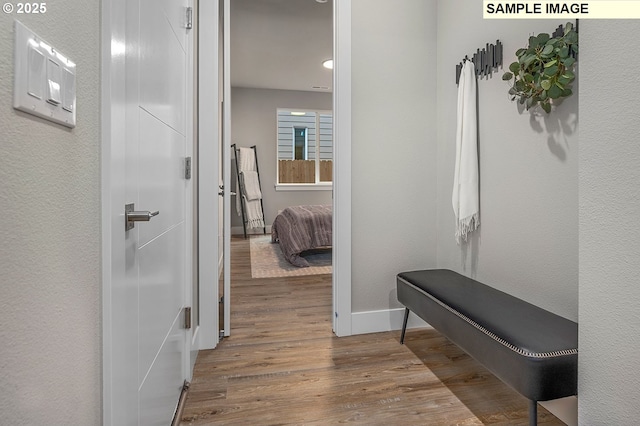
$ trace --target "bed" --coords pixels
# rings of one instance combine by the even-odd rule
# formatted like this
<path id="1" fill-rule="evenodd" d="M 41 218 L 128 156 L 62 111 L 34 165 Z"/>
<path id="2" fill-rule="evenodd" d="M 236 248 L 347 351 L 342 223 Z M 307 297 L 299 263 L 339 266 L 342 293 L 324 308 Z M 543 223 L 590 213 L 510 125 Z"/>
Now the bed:
<path id="1" fill-rule="evenodd" d="M 332 246 L 332 205 L 305 205 L 285 208 L 275 219 L 272 226 L 271 239 L 273 243 L 279 243 L 286 260 L 297 267 L 309 267 L 308 261 L 299 255 L 304 251 L 321 248 L 327 248 Z"/>

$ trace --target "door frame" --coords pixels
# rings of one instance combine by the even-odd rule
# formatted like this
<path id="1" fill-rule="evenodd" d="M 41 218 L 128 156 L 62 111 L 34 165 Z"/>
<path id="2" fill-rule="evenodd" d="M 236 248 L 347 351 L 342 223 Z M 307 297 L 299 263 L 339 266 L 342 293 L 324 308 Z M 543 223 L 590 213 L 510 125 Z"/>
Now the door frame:
<path id="1" fill-rule="evenodd" d="M 334 128 L 333 221 L 333 313 L 333 330 L 338 337 L 347 336 L 352 334 L 351 282 L 351 85 L 351 0 L 340 0 L 333 3 L 334 62 L 333 87 Z M 200 308 L 201 316 L 200 349 L 209 349 L 216 347 L 218 336 L 218 322 L 217 275 L 212 270 L 218 259 L 217 232 L 211 228 L 217 225 L 217 220 L 202 220 L 200 224 L 200 259 L 216 259 L 216 262 L 200 262 L 201 291 Z M 199 128 L 201 145 L 200 180 L 200 218 L 218 218 L 218 163 L 212 164 L 202 158 L 212 158 L 217 147 L 208 146 L 203 141 L 217 140 L 217 122 L 201 120 Z M 217 100 L 218 96 L 218 55 L 205 55 L 202 46 L 219 46 L 217 26 L 202 25 L 200 36 L 200 111 L 214 111 L 216 118 L 219 112 Z M 219 0 L 200 3 L 200 22 L 218 22 Z M 230 322 L 225 323 L 225 335 L 229 334 Z M 225 249 L 225 259 L 230 255 L 227 243 Z M 225 223 L 225 232 L 230 232 L 230 226 Z M 225 212 L 230 212 L 228 201 L 225 206 Z M 230 125 L 230 120 L 225 116 L 225 125 Z M 225 274 L 230 272 L 225 267 Z M 227 189 L 230 184 L 227 179 Z M 228 213 L 225 222 L 229 219 Z"/>
<path id="2" fill-rule="evenodd" d="M 231 234 L 231 166 L 231 157 L 230 153 L 232 141 L 231 136 L 231 88 L 230 77 L 231 73 L 230 60 L 231 50 L 230 39 L 230 0 L 223 0 L 223 29 L 222 33 L 223 67 L 222 97 L 223 101 L 222 108 L 222 150 L 222 157 L 223 181 L 226 186 L 223 190 L 223 281 L 224 288 L 223 293 L 224 300 L 223 307 L 224 336 L 229 337 L 231 333 L 231 250 L 230 238 Z"/>
<path id="3" fill-rule="evenodd" d="M 351 20 L 351 0 L 337 0 L 333 2 L 334 30 L 334 61 L 333 84 L 334 133 L 333 210 L 333 275 L 332 279 L 333 289 L 333 331 L 339 337 L 352 335 L 352 291 L 351 214 L 351 107 Z"/>
<path id="4" fill-rule="evenodd" d="M 219 56 L 217 50 L 219 43 L 219 0 L 200 1 L 197 18 L 199 22 L 213 22 L 217 25 L 199 25 L 199 110 L 197 119 L 199 131 L 199 238 L 200 316 L 199 345 L 201 350 L 216 348 L 219 337 L 219 309 L 218 296 L 219 266 L 218 261 L 220 254 L 218 249 L 219 189 L 219 135 L 220 130 L 218 121 L 220 92 L 219 87 Z M 199 119 L 205 110 L 209 119 Z"/>
<path id="5" fill-rule="evenodd" d="M 114 220 L 118 206 L 112 206 L 112 187 L 120 185 L 123 189 L 125 184 L 124 161 L 117 163 L 111 160 L 118 155 L 123 156 L 124 152 L 114 152 L 111 141 L 126 138 L 124 126 L 117 126 L 112 123 L 124 122 L 126 115 L 126 97 L 124 86 L 121 82 L 125 80 L 125 57 L 126 13 L 125 8 L 111 0 L 103 0 L 101 6 L 101 39 L 102 43 L 101 52 L 101 188 L 102 271 L 102 384 L 103 425 L 113 425 L 112 401 L 113 377 L 112 364 L 112 284 L 113 280 L 124 280 L 124 272 L 119 276 L 114 276 L 111 265 L 115 257 L 125 257 L 122 252 L 113 249 L 110 230 L 118 225 L 119 220 Z"/>

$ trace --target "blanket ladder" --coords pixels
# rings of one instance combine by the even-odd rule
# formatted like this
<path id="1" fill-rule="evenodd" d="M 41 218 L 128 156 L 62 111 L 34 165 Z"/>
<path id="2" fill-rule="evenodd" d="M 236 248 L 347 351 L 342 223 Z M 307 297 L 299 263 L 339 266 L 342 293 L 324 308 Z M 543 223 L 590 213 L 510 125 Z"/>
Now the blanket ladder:
<path id="1" fill-rule="evenodd" d="M 235 143 L 230 146 L 233 149 L 235 160 L 237 182 L 236 193 L 236 197 L 240 197 L 240 203 L 242 220 L 243 226 L 244 238 L 247 238 L 247 227 L 248 221 L 246 209 L 246 192 L 244 187 L 244 183 L 242 179 L 241 170 L 239 168 L 238 155 L 240 148 Z M 258 163 L 257 148 L 255 144 L 249 148 L 253 149 L 255 158 L 255 170 L 258 176 L 258 185 L 262 193 Z M 263 199 L 260 197 L 260 202 L 263 224 L 263 233 L 266 234 L 266 224 L 264 220 L 264 212 Z"/>

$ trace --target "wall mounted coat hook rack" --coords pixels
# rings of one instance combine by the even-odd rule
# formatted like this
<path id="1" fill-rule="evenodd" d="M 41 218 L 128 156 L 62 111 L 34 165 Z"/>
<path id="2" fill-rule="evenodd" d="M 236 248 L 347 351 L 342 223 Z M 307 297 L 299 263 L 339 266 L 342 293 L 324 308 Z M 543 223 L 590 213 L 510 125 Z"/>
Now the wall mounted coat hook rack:
<path id="1" fill-rule="evenodd" d="M 493 71 L 498 69 L 502 65 L 503 51 L 503 45 L 498 39 L 495 44 L 489 44 L 488 42 L 482 50 L 478 49 L 472 56 L 471 61 L 474 63 L 477 76 L 486 76 L 491 75 Z M 464 62 L 470 58 L 466 54 L 464 60 L 456 65 L 456 84 L 459 83 L 460 76 Z"/>

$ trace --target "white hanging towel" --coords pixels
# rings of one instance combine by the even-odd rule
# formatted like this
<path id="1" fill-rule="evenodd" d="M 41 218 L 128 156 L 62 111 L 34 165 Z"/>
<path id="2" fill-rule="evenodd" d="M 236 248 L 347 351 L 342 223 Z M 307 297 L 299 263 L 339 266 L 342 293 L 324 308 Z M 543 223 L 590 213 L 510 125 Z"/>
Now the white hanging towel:
<path id="1" fill-rule="evenodd" d="M 256 169 L 255 152 L 252 148 L 240 147 L 237 153 L 238 157 L 238 165 L 239 171 L 255 171 Z"/>
<path id="2" fill-rule="evenodd" d="M 264 228 L 265 226 L 264 220 L 262 212 L 261 200 L 257 199 L 259 200 L 245 201 L 247 226 L 249 228 Z"/>
<path id="3" fill-rule="evenodd" d="M 236 207 L 239 217 L 242 213 L 241 203 L 244 201 L 246 218 L 248 228 L 263 228 L 265 227 L 261 201 L 262 196 L 259 187 L 255 152 L 252 148 L 240 147 L 236 154 L 238 157 L 238 172 L 243 175 L 244 187 L 244 194 L 242 194 L 239 183 L 236 198 Z"/>
<path id="4" fill-rule="evenodd" d="M 479 191 L 478 154 L 476 92 L 476 81 L 474 63 L 468 59 L 464 64 L 461 73 L 458 90 L 456 141 L 456 156 L 452 202 L 456 223 L 455 239 L 459 245 L 462 240 L 466 241 L 469 234 L 479 226 Z"/>
<path id="5" fill-rule="evenodd" d="M 259 181 L 258 173 L 255 171 L 243 170 L 245 171 L 241 171 L 243 178 L 244 187 L 245 191 L 245 195 L 248 201 L 257 200 L 262 198 Z"/>
<path id="6" fill-rule="evenodd" d="M 256 169 L 255 154 L 253 148 L 239 147 L 235 154 L 237 157 L 238 173 L 242 173 L 244 171 L 255 171 Z M 241 199 L 242 199 L 239 182 L 237 182 L 236 211 L 238 216 L 242 215 Z"/>

